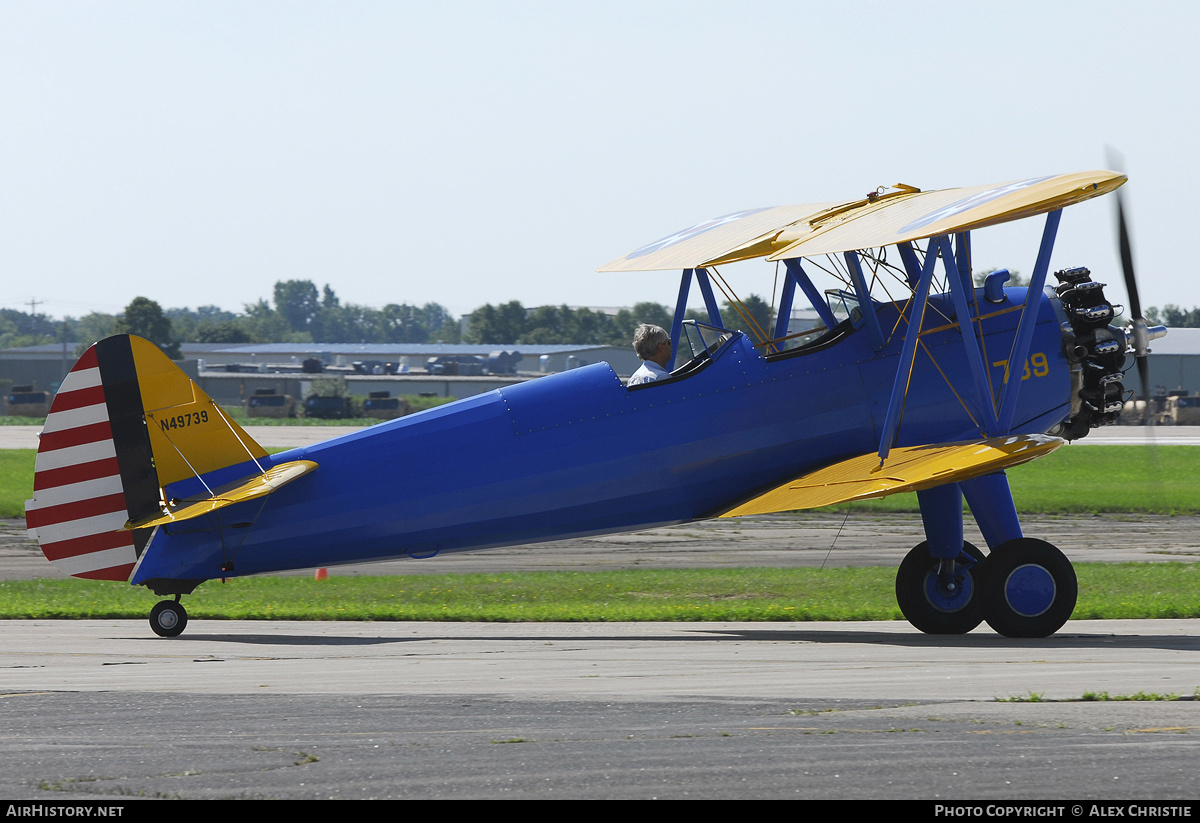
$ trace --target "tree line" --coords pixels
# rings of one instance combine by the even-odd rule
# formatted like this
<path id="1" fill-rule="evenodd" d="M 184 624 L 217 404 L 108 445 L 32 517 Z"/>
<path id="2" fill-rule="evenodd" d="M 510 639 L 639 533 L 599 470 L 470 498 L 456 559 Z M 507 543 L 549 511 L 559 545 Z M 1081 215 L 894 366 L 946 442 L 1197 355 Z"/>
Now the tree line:
<path id="1" fill-rule="evenodd" d="M 0 348 L 67 342 L 88 345 L 111 334 L 132 333 L 148 338 L 172 354 L 183 343 L 220 343 L 224 344 L 349 342 L 356 343 L 396 343 L 461 342 L 460 320 L 437 302 L 423 305 L 390 304 L 377 308 L 342 302 L 327 284 L 321 292 L 311 280 L 277 281 L 270 303 L 266 298 L 245 306 L 240 313 L 209 306 L 163 309 L 156 301 L 137 296 L 119 315 L 94 312 L 79 318 L 53 319 L 44 314 L 30 314 L 10 309 L 0 309 Z"/>
<path id="2" fill-rule="evenodd" d="M 342 302 L 328 284 L 321 290 L 310 280 L 277 281 L 270 301 L 261 298 L 238 313 L 211 306 L 165 309 L 146 297 L 136 297 L 120 315 L 94 312 L 79 318 L 55 319 L 43 314 L 0 308 L 0 348 L 67 342 L 84 346 L 115 333 L 133 333 L 151 340 L 175 356 L 181 343 L 255 344 L 260 343 L 462 343 L 511 346 L 545 344 L 630 345 L 634 329 L 643 321 L 669 328 L 673 317 L 667 306 L 644 301 L 614 314 L 562 305 L 527 308 L 517 301 L 479 307 L 463 322 L 438 303 L 416 305 L 391 303 L 379 308 Z M 1148 321 L 1173 327 L 1200 327 L 1200 306 L 1189 310 L 1170 304 L 1145 310 Z M 749 295 L 743 304 L 760 328 L 769 329 L 771 307 L 757 295 Z M 753 329 L 725 302 L 720 309 L 727 325 L 753 333 Z M 707 322 L 707 312 L 690 310 L 687 317 Z"/>
<path id="3" fill-rule="evenodd" d="M 328 284 L 321 290 L 310 280 L 276 281 L 271 300 L 261 299 L 237 313 L 214 306 L 163 309 L 157 302 L 144 297 L 134 298 L 121 314 L 91 313 L 79 318 L 58 318 L 0 308 L 0 348 L 67 342 L 83 347 L 112 334 L 133 333 L 152 341 L 176 358 L 182 343 L 254 344 L 258 343 L 468 343 L 485 345 L 560 344 L 630 345 L 635 328 L 642 322 L 670 328 L 672 313 L 665 305 L 643 301 L 613 314 L 563 305 L 527 308 L 517 301 L 479 307 L 463 321 L 437 302 L 422 305 L 390 304 L 377 308 L 342 302 Z M 753 294 L 745 303 L 764 324 L 770 307 Z M 740 326 L 727 301 L 723 308 L 730 323 Z M 688 316 L 707 322 L 706 313 L 691 311 Z"/>
<path id="4" fill-rule="evenodd" d="M 1146 311 L 1146 319 L 1151 324 L 1157 325 L 1161 324 L 1173 328 L 1200 328 L 1200 307 L 1195 307 L 1189 311 L 1179 306 L 1172 304 L 1167 304 L 1161 310 L 1156 307 L 1149 307 Z"/>

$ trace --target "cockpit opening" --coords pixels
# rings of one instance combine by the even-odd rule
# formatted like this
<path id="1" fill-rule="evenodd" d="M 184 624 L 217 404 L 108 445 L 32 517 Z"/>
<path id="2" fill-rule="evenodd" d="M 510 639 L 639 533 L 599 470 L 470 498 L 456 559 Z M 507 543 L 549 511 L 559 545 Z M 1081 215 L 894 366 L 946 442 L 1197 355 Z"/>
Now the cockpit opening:
<path id="1" fill-rule="evenodd" d="M 795 331 L 790 326 L 788 335 L 771 340 L 765 345 L 765 356 L 770 361 L 819 350 L 848 334 L 862 323 L 862 310 L 857 296 L 852 292 L 840 289 L 830 289 L 825 292 L 826 300 L 833 317 L 838 322 L 831 328 L 821 321 Z"/>
<path id="2" fill-rule="evenodd" d="M 699 371 L 712 362 L 722 348 L 738 334 L 720 327 L 689 319 L 683 322 L 675 361 L 680 364 L 665 378 L 654 381 L 628 386 L 629 391 L 634 391 L 675 382 Z"/>
<path id="3" fill-rule="evenodd" d="M 676 356 L 677 363 L 681 354 L 688 354 L 688 360 L 681 368 L 698 359 L 710 356 L 716 352 L 722 345 L 733 337 L 733 333 L 721 327 L 704 323 L 694 320 L 687 320 L 683 322 L 679 351 Z"/>

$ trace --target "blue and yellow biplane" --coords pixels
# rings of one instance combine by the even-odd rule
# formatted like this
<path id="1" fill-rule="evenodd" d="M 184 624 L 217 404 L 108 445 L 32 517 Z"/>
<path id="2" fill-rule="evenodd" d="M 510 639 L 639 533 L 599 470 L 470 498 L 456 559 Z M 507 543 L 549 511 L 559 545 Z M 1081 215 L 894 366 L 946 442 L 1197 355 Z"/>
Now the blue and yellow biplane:
<path id="1" fill-rule="evenodd" d="M 668 378 L 628 388 L 605 362 L 547 376 L 388 422 L 310 447 L 269 455 L 151 343 L 122 334 L 90 347 L 61 384 L 42 433 L 26 524 L 49 560 L 68 575 L 144 585 L 165 598 L 151 610 L 150 625 L 161 636 L 179 635 L 188 620 L 180 599 L 206 580 L 402 557 L 429 558 L 438 554 L 651 528 L 703 519 L 809 508 L 908 491 L 917 493 L 927 540 L 910 551 L 898 569 L 895 592 L 905 618 L 924 633 L 966 633 L 985 620 L 1000 634 L 1018 637 L 1048 636 L 1062 626 L 1074 608 L 1078 586 L 1071 564 L 1053 545 L 1023 535 L 1004 469 L 1044 455 L 1116 418 L 1128 394 L 1121 380 L 1130 353 L 1143 369 L 1149 341 L 1164 330 L 1147 326 L 1135 304 L 1129 327 L 1115 327 L 1113 308 L 1086 268 L 1060 270 L 1046 286 L 1055 236 L 1064 207 L 1116 190 L 1127 178 L 1118 172 L 1096 171 L 927 193 L 903 184 L 858 200 L 741 211 L 691 227 L 600 267 L 600 271 L 683 270 L 671 333 L 676 360 Z M 1007 272 L 994 272 L 976 289 L 971 272 L 971 231 L 992 225 L 1045 214 L 1043 234 L 1029 288 L 1006 287 Z M 712 284 L 725 288 L 718 266 L 757 257 L 784 265 L 776 321 L 761 330 L 746 313 L 736 321 L 721 316 Z M 988 546 L 988 554 L 963 540 L 964 497 Z M 791 321 L 799 292 L 820 318 L 799 329 Z M 705 299 L 707 322 L 685 318 L 693 282 Z M 1119 228 L 1131 304 L 1137 300 L 1123 216 Z M 838 285 L 821 292 L 811 277 L 822 270 Z"/>

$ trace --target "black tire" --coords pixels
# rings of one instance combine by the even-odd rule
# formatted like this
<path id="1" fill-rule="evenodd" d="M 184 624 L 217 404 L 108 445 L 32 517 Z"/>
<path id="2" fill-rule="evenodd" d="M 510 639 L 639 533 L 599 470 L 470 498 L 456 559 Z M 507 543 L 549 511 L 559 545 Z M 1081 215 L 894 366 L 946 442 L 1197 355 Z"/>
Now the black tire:
<path id="1" fill-rule="evenodd" d="M 168 600 L 159 602 L 152 608 L 149 619 L 150 626 L 155 633 L 162 637 L 176 637 L 183 632 L 187 624 L 187 614 L 182 604 Z"/>
<path id="2" fill-rule="evenodd" d="M 982 623 L 983 615 L 978 596 L 978 575 L 984 560 L 982 552 L 972 544 L 964 542 L 955 573 L 955 592 L 946 592 L 939 584 L 937 569 L 940 561 L 930 556 L 927 542 L 922 542 L 908 553 L 898 568 L 896 579 L 896 598 L 903 615 L 917 629 L 928 634 L 966 634 Z"/>
<path id="3" fill-rule="evenodd" d="M 1055 547 L 1047 542 L 1031 538 L 1019 538 L 1004 543 L 991 553 L 979 579 L 979 593 L 985 621 L 998 633 L 1012 638 L 1037 638 L 1051 636 L 1069 619 L 1075 607 L 1078 591 L 1077 579 L 1070 561 Z"/>

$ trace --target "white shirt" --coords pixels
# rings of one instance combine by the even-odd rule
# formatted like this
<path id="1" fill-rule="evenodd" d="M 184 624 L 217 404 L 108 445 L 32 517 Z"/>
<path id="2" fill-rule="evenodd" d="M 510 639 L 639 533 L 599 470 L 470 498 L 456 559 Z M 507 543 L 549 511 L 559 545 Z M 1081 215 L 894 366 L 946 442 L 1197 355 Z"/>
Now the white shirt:
<path id="1" fill-rule="evenodd" d="M 632 386 L 655 381 L 662 378 L 667 377 L 669 373 L 661 366 L 656 363 L 649 361 L 644 361 L 640 367 L 635 371 L 628 381 L 627 385 Z"/>

